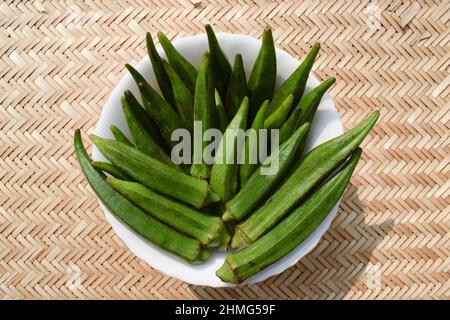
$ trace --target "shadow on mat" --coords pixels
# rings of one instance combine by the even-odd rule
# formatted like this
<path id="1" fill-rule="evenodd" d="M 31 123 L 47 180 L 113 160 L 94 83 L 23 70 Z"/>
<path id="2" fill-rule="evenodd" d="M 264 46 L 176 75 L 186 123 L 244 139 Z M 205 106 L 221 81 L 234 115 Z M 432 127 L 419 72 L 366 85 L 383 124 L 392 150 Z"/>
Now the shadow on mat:
<path id="1" fill-rule="evenodd" d="M 204 299 L 343 299 L 350 290 L 358 291 L 377 290 L 382 286 L 380 265 L 371 254 L 377 246 L 393 228 L 393 221 L 389 220 L 377 225 L 370 225 L 366 224 L 363 211 L 364 206 L 358 197 L 358 192 L 356 187 L 349 185 L 342 200 L 337 214 L 330 228 L 322 238 L 316 247 L 295 265 L 278 275 L 256 284 L 231 288 L 215 288 L 189 285 L 188 289 L 196 298 Z"/>

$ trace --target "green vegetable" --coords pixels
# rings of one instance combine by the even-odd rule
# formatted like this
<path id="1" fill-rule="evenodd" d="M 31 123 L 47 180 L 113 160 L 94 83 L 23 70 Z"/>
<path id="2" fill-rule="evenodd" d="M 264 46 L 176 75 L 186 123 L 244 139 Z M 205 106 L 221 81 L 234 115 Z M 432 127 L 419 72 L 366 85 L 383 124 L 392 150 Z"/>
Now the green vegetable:
<path id="1" fill-rule="evenodd" d="M 300 100 L 303 94 L 308 78 L 310 72 L 313 65 L 315 59 L 318 53 L 320 48 L 320 44 L 316 43 L 312 48 L 305 59 L 300 65 L 282 85 L 273 97 L 271 104 L 268 110 L 268 115 L 271 115 L 274 111 L 278 109 L 283 102 L 290 94 L 294 94 L 294 100 L 293 104 L 296 105 Z"/>
<path id="2" fill-rule="evenodd" d="M 259 148 L 259 144 L 264 142 L 259 139 L 259 130 L 264 128 L 265 113 L 267 109 L 270 104 L 270 100 L 265 100 L 262 104 L 257 113 L 252 123 L 251 128 L 256 135 L 252 138 L 248 136 L 246 138 L 243 156 L 243 158 L 239 167 L 239 171 L 240 177 L 239 181 L 241 187 L 244 186 L 248 179 L 251 175 L 258 167 L 260 162 L 258 160 Z"/>
<path id="3" fill-rule="evenodd" d="M 165 52 L 169 62 L 173 68 L 180 77 L 185 83 L 191 92 L 194 93 L 195 86 L 197 75 L 197 71 L 195 67 L 177 51 L 170 41 L 162 32 L 158 32 L 157 36 Z"/>
<path id="4" fill-rule="evenodd" d="M 170 105 L 175 107 L 175 103 L 174 98 L 172 91 L 171 83 L 164 67 L 162 60 L 157 51 L 153 41 L 150 33 L 147 31 L 146 38 L 146 44 L 148 55 L 149 56 L 158 85 L 164 98 Z"/>
<path id="5" fill-rule="evenodd" d="M 144 108 L 158 126 L 165 142 L 169 146 L 174 147 L 178 142 L 170 140 L 173 131 L 179 128 L 185 128 L 180 118 L 170 105 L 154 90 L 138 71 L 128 64 L 126 66 L 137 84 L 143 101 Z"/>
<path id="6" fill-rule="evenodd" d="M 309 130 L 308 122 L 298 129 L 285 143 L 281 145 L 279 149 L 275 151 L 271 155 L 241 188 L 239 192 L 226 205 L 226 211 L 221 218 L 225 221 L 236 220 L 240 220 L 248 214 L 270 193 L 285 174 L 298 154 L 301 154 L 304 144 L 305 139 Z"/>
<path id="7" fill-rule="evenodd" d="M 110 131 L 111 131 L 115 139 L 120 142 L 124 143 L 130 146 L 134 146 L 133 144 L 118 127 L 114 125 L 111 125 L 110 127 Z"/>
<path id="8" fill-rule="evenodd" d="M 233 118 L 239 107 L 241 103 L 243 98 L 248 95 L 247 81 L 243 64 L 242 56 L 238 53 L 235 57 L 234 64 L 227 91 L 226 96 L 226 111 L 229 118 Z"/>
<path id="9" fill-rule="evenodd" d="M 91 160 L 84 147 L 81 139 L 80 130 L 75 130 L 74 141 L 75 149 L 80 166 L 86 178 L 94 191 L 103 203 L 112 213 L 133 230 L 146 239 L 166 250 L 181 257 L 190 262 L 194 262 L 196 259 L 205 255 L 202 249 L 199 241 L 187 237 L 179 233 L 150 216 L 127 200 L 107 184 L 103 175 L 94 168 L 91 164 Z M 124 143 L 119 144 L 126 146 Z"/>
<path id="10" fill-rule="evenodd" d="M 275 262 L 289 253 L 308 237 L 324 220 L 343 194 L 346 187 L 356 166 L 361 154 L 361 149 L 357 148 L 343 169 L 311 195 L 307 200 L 291 213 L 268 233 L 248 247 L 235 253 L 233 253 L 227 256 L 224 263 L 221 268 L 217 270 L 216 275 L 226 282 L 239 283 L 260 271 Z"/>
<path id="11" fill-rule="evenodd" d="M 163 60 L 163 65 L 169 78 L 171 83 L 174 100 L 174 105 L 176 109 L 179 116 L 188 130 L 192 133 L 193 127 L 193 108 L 194 98 L 192 94 L 182 79 L 178 75 L 175 71 L 170 64 Z"/>
<path id="12" fill-rule="evenodd" d="M 301 110 L 299 106 L 297 106 L 292 112 L 288 119 L 286 120 L 280 129 L 279 134 L 279 144 L 281 144 L 285 141 L 291 136 L 298 126 L 298 121 L 300 114 Z"/>
<path id="13" fill-rule="evenodd" d="M 121 171 L 135 180 L 140 182 L 146 186 L 153 190 L 190 204 L 197 208 L 201 208 L 210 203 L 215 202 L 220 200 L 219 196 L 210 190 L 208 183 L 206 181 L 192 177 L 176 169 L 150 157 L 138 150 L 113 140 L 91 135 L 91 139 L 107 159 Z"/>
<path id="14" fill-rule="evenodd" d="M 370 131 L 379 117 L 379 112 L 375 111 L 357 126 L 343 135 L 339 136 L 324 143 L 315 148 L 294 165 L 294 169 L 272 196 L 247 219 L 236 227 L 236 232 L 231 243 L 233 248 L 241 248 L 254 242 L 274 226 L 330 174 L 350 156 Z"/>
<path id="15" fill-rule="evenodd" d="M 293 95 L 289 95 L 281 105 L 278 109 L 265 119 L 264 124 L 264 128 L 269 129 L 279 129 L 283 124 L 289 116 L 294 97 Z"/>
<path id="16" fill-rule="evenodd" d="M 302 125 L 304 123 L 309 122 L 311 123 L 313 119 L 322 98 L 325 93 L 335 82 L 335 78 L 331 77 L 323 82 L 318 86 L 305 95 L 299 102 L 299 106 L 301 110 L 300 115 L 298 122 L 298 125 Z"/>
<path id="17" fill-rule="evenodd" d="M 127 123 L 136 145 L 136 148 L 149 156 L 153 158 L 169 165 L 173 167 L 176 167 L 169 156 L 156 144 L 148 133 L 141 124 L 138 118 L 138 115 L 135 114 L 129 105 L 127 97 L 130 97 L 130 92 L 126 90 L 125 95 L 121 98 L 123 112 L 125 116 Z"/>
<path id="18" fill-rule="evenodd" d="M 113 176 L 114 177 L 125 180 L 130 180 L 130 178 L 125 175 L 113 165 L 110 163 L 99 161 L 92 161 L 91 164 L 93 167 L 99 170 L 107 173 Z"/>
<path id="19" fill-rule="evenodd" d="M 262 37 L 262 44 L 258 55 L 255 62 L 248 81 L 248 87 L 250 102 L 249 116 L 247 120 L 252 121 L 263 101 L 270 98 L 271 100 L 275 86 L 277 73 L 275 47 L 272 34 L 270 27 L 265 27 Z"/>
<path id="20" fill-rule="evenodd" d="M 214 87 L 219 91 L 221 97 L 225 98 L 227 90 L 228 84 L 232 70 L 231 65 L 226 56 L 222 50 L 219 44 L 215 34 L 211 26 L 208 23 L 205 27 L 207 35 L 210 55 L 210 60 Z"/>
<path id="21" fill-rule="evenodd" d="M 218 117 L 219 129 L 223 132 L 224 132 L 229 123 L 227 115 L 225 111 L 225 109 L 219 93 L 216 88 L 215 90 L 215 102 L 217 110 Z"/>
<path id="22" fill-rule="evenodd" d="M 147 188 L 139 183 L 121 180 L 109 177 L 106 180 L 108 184 L 130 201 L 148 213 L 169 226 L 180 232 L 200 241 L 203 245 L 207 245 L 217 238 L 221 228 L 225 228 L 220 218 L 208 215 L 189 206 L 178 202 L 157 193 Z"/>
<path id="23" fill-rule="evenodd" d="M 247 115 L 249 107 L 249 99 L 245 96 L 238 111 L 228 126 L 221 140 L 215 156 L 215 162 L 211 169 L 210 184 L 212 189 L 220 196 L 223 201 L 229 201 L 238 190 L 238 166 L 236 158 L 237 150 L 239 144 L 237 137 L 240 129 L 242 132 L 245 128 L 247 121 Z"/>
<path id="24" fill-rule="evenodd" d="M 194 156 L 194 161 L 191 167 L 191 175 L 195 177 L 204 178 L 208 178 L 210 175 L 211 166 L 203 161 L 203 151 L 209 143 L 203 139 L 202 133 L 204 134 L 208 129 L 216 127 L 216 122 L 217 116 L 215 104 L 214 89 L 212 81 L 209 53 L 205 52 L 202 56 L 201 64 L 200 65 L 196 85 L 194 99 L 194 121 L 200 121 L 202 125 L 194 126 L 194 144 L 193 148 Z"/>
<path id="25" fill-rule="evenodd" d="M 129 106 L 139 121 L 141 125 L 147 132 L 151 137 L 155 143 L 157 143 L 160 147 L 166 151 L 168 151 L 167 145 L 165 143 L 159 128 L 150 116 L 144 109 L 130 90 L 126 90 L 125 93 Z"/>

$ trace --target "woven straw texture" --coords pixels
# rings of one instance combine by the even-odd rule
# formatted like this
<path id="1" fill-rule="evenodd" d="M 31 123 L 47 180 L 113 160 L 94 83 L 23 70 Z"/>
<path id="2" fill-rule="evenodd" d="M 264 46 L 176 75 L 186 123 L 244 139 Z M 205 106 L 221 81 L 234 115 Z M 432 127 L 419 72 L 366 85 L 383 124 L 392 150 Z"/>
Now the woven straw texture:
<path id="1" fill-rule="evenodd" d="M 0 88 L 0 297 L 8 299 L 40 298 L 187 299 L 217 298 L 246 299 L 250 298 L 327 299 L 450 299 L 449 265 L 449 121 L 450 111 L 449 40 L 450 1 L 315 1 L 235 0 L 214 2 L 209 0 L 101 1 L 7 1 L 0 3 Z M 364 155 L 345 195 L 334 223 L 316 248 L 293 267 L 281 274 L 256 285 L 223 289 L 192 286 L 161 274 L 130 253 L 105 220 L 96 198 L 81 173 L 73 151 L 72 138 L 75 128 L 81 128 L 84 134 L 92 132 L 110 92 L 125 73 L 124 63 L 135 63 L 145 55 L 145 32 L 164 31 L 171 39 L 201 33 L 205 23 L 211 23 L 216 30 L 259 37 L 264 25 L 273 27 L 276 44 L 298 58 L 303 57 L 314 41 L 321 41 L 322 49 L 313 71 L 320 80 L 335 75 L 338 80 L 331 92 L 346 128 L 350 128 L 376 108 L 381 111 L 380 121 L 364 144 Z"/>

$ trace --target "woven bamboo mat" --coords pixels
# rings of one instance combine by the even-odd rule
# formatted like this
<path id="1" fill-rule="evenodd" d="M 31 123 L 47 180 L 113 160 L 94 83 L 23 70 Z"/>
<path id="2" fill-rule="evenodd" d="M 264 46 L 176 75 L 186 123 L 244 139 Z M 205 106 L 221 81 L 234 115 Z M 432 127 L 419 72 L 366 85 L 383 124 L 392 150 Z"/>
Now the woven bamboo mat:
<path id="1" fill-rule="evenodd" d="M 449 121 L 450 111 L 449 40 L 450 1 L 307 1 L 243 0 L 214 2 L 209 0 L 101 1 L 7 1 L 0 3 L 1 47 L 0 90 L 0 298 L 109 298 L 118 299 L 237 298 L 318 298 L 339 299 L 396 298 L 401 299 L 450 298 L 449 223 Z M 162 275 L 131 254 L 110 228 L 98 206 L 97 200 L 80 172 L 72 147 L 72 136 L 75 129 L 92 132 L 106 99 L 125 72 L 124 62 L 134 63 L 146 54 L 144 40 L 145 32 L 163 31 L 171 38 L 201 33 L 205 23 L 211 23 L 216 30 L 258 36 L 265 25 L 272 26 L 277 45 L 296 57 L 303 57 L 314 41 L 320 41 L 323 48 L 313 71 L 321 80 L 334 74 L 338 80 L 331 92 L 346 128 L 351 127 L 377 107 L 381 112 L 381 120 L 364 144 L 364 155 L 340 208 L 337 218 L 318 246 L 297 264 L 280 275 L 255 285 L 231 289 L 216 289 L 193 286 Z"/>

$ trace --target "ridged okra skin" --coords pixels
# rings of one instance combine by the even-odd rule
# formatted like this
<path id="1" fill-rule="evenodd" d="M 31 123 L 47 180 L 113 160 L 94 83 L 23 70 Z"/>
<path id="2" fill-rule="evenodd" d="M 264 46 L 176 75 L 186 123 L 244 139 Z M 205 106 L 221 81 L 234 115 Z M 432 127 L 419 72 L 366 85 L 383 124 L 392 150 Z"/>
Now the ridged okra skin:
<path id="1" fill-rule="evenodd" d="M 368 134 L 376 122 L 379 116 L 379 112 L 375 111 L 358 125 L 351 130 L 344 134 L 328 141 L 318 146 L 312 150 L 295 164 L 289 175 L 273 195 L 265 201 L 266 202 L 244 221 L 236 226 L 236 231 L 231 244 L 233 248 L 241 248 L 251 244 L 267 232 L 281 220 L 287 214 L 330 174 L 350 156 Z"/>
<path id="2" fill-rule="evenodd" d="M 324 220 L 343 194 L 361 155 L 361 149 L 358 148 L 347 163 L 336 175 L 323 185 L 302 204 L 294 210 L 268 233 L 258 240 L 249 246 L 235 253 L 228 254 L 221 268 L 217 270 L 216 275 L 226 282 L 239 283 L 247 279 L 258 272 L 277 261 L 289 253 L 311 234 L 320 224 Z"/>
<path id="3" fill-rule="evenodd" d="M 220 201 L 219 196 L 212 191 L 206 181 L 191 176 L 148 156 L 136 149 L 114 140 L 102 138 L 91 134 L 91 139 L 98 148 L 107 159 L 122 172 L 153 190 L 190 204 L 197 208 L 201 208 L 210 203 Z"/>
<path id="4" fill-rule="evenodd" d="M 154 74 L 157 81 L 159 87 L 164 98 L 170 105 L 175 106 L 175 104 L 172 90 L 171 83 L 164 67 L 163 62 L 154 44 L 151 34 L 147 31 L 146 38 L 146 46 L 149 58 L 151 62 Z"/>
<path id="5" fill-rule="evenodd" d="M 106 180 L 108 184 L 130 201 L 148 213 L 169 226 L 180 232 L 200 241 L 204 245 L 208 245 L 219 236 L 220 229 L 225 227 L 220 218 L 209 215 L 180 202 L 157 193 L 139 183 L 121 180 L 109 176 Z"/>
<path id="6" fill-rule="evenodd" d="M 194 142 L 193 147 L 194 157 L 193 155 L 194 161 L 191 167 L 191 175 L 195 177 L 204 178 L 209 178 L 211 169 L 211 165 L 206 163 L 203 158 L 203 152 L 209 143 L 203 139 L 202 133 L 204 134 L 208 129 L 217 128 L 217 112 L 215 104 L 214 87 L 213 87 L 211 67 L 210 56 L 208 52 L 205 52 L 202 56 L 202 58 L 198 73 L 194 98 L 194 121 L 200 122 L 200 126 L 194 125 Z"/>
<path id="7" fill-rule="evenodd" d="M 270 27 L 266 27 L 263 32 L 262 40 L 262 44 L 248 80 L 248 93 L 250 100 L 249 119 L 250 124 L 264 100 L 272 99 L 273 92 L 275 87 L 277 72 L 275 47 L 271 29 Z"/>
<path id="8" fill-rule="evenodd" d="M 237 162 L 236 155 L 240 146 L 238 144 L 237 137 L 240 128 L 242 133 L 246 126 L 247 120 L 247 115 L 249 108 L 249 99 L 245 96 L 238 111 L 228 126 L 219 144 L 215 158 L 216 162 L 213 164 L 211 172 L 210 181 L 211 188 L 221 197 L 222 201 L 228 201 L 237 192 L 239 180 L 238 171 L 239 166 Z"/>
<path id="9" fill-rule="evenodd" d="M 82 142 L 80 131 L 76 129 L 74 137 L 74 145 L 79 164 L 86 178 L 94 191 L 102 202 L 112 213 L 133 230 L 141 236 L 158 246 L 180 257 L 189 262 L 193 262 L 198 258 L 205 255 L 199 241 L 190 238 L 174 230 L 150 216 L 122 196 L 107 184 L 105 180 L 105 176 L 98 171 L 92 166 L 90 158 Z"/>
<path id="10" fill-rule="evenodd" d="M 118 142 L 121 142 L 126 144 L 130 146 L 135 146 L 117 126 L 113 125 L 111 125 L 110 128 L 110 130 L 114 137 Z"/>
<path id="11" fill-rule="evenodd" d="M 196 80 L 197 76 L 197 69 L 185 58 L 179 53 L 170 41 L 162 32 L 158 32 L 157 35 L 161 45 L 163 48 L 170 64 L 185 83 L 191 92 L 194 93 Z"/>
<path id="12" fill-rule="evenodd" d="M 232 68 L 230 62 L 221 48 L 220 45 L 212 28 L 208 23 L 205 28 L 207 35 L 210 55 L 211 63 L 212 74 L 214 87 L 218 90 L 222 98 L 225 99 L 227 90 L 229 83 L 230 77 L 232 73 Z"/>
<path id="13" fill-rule="evenodd" d="M 259 130 L 264 128 L 265 115 L 267 109 L 270 104 L 270 100 L 265 100 L 262 104 L 253 120 L 252 124 L 250 128 L 257 134 L 252 141 L 250 137 L 247 137 L 245 143 L 243 156 L 245 157 L 239 167 L 239 177 L 240 187 L 244 186 L 247 181 L 254 171 L 259 167 L 260 163 L 264 161 L 264 159 L 259 159 L 258 152 L 259 154 L 259 144 L 265 143 L 259 139 Z M 267 148 L 267 142 L 266 145 Z"/>
<path id="14" fill-rule="evenodd" d="M 244 67 L 242 57 L 240 54 L 236 54 L 233 69 L 230 80 L 228 86 L 226 97 L 226 110 L 228 118 L 232 119 L 239 108 L 243 98 L 248 95 L 247 81 Z"/>
<path id="15" fill-rule="evenodd" d="M 303 150 L 305 139 L 309 130 L 309 124 L 307 123 L 297 130 L 293 136 L 276 150 L 260 167 L 241 188 L 237 194 L 226 204 L 226 210 L 222 217 L 223 221 L 228 221 L 235 220 L 239 221 L 252 211 L 273 189 L 278 182 L 282 179 L 290 167 L 294 160 Z"/>
<path id="16" fill-rule="evenodd" d="M 306 57 L 300 65 L 289 77 L 281 86 L 278 90 L 274 95 L 270 106 L 268 110 L 268 115 L 270 115 L 278 109 L 283 102 L 290 94 L 294 95 L 294 99 L 293 104 L 296 105 L 300 100 L 304 92 L 309 75 L 316 57 L 320 49 L 320 44 L 316 43 L 312 48 Z"/>

